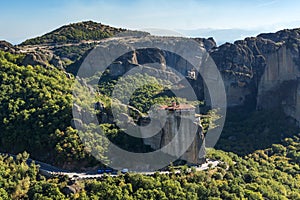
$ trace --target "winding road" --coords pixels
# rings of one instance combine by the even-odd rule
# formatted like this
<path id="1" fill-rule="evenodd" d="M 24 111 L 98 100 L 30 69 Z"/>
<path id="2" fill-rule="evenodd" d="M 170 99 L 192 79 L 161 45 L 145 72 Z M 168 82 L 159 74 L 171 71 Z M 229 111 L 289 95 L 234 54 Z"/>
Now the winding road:
<path id="1" fill-rule="evenodd" d="M 84 172 L 86 173 L 71 172 L 67 170 L 61 169 L 46 163 L 35 160 L 29 158 L 26 162 L 29 165 L 33 162 L 39 166 L 40 173 L 48 177 L 56 175 L 65 175 L 72 179 L 93 179 L 100 178 L 107 175 L 114 177 L 119 175 L 113 174 L 102 174 L 92 173 Z M 216 167 L 220 162 L 221 161 L 207 160 L 207 162 L 199 166 L 195 166 L 196 171 L 201 171 Z M 158 172 L 160 174 L 168 174 L 172 172 L 168 171 L 146 171 L 144 172 L 129 172 L 132 173 L 136 173 L 146 175 L 153 175 Z M 16 159 L 16 155 L 14 155 L 6 153 L 0 153 L 0 155 L 5 156 L 10 156 Z M 180 173 L 180 170 L 175 170 L 176 174 Z"/>

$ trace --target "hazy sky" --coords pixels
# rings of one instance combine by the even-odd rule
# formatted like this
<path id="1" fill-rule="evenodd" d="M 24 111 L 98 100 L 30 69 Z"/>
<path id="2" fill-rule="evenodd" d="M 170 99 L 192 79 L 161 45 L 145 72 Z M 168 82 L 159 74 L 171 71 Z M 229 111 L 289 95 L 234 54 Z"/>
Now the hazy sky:
<path id="1" fill-rule="evenodd" d="M 296 0 L 254 0 L 250 1 L 240 0 L 144 0 L 72 0 L 0 0 L 1 9 L 0 14 L 0 38 L 16 44 L 26 39 L 43 34 L 61 26 L 62 25 L 85 20 L 91 20 L 118 27 L 133 29 L 143 29 L 154 28 L 171 30 L 208 28 L 219 29 L 237 28 L 242 29 L 253 29 L 262 31 L 273 31 L 285 28 L 291 28 L 300 27 L 300 1 Z"/>

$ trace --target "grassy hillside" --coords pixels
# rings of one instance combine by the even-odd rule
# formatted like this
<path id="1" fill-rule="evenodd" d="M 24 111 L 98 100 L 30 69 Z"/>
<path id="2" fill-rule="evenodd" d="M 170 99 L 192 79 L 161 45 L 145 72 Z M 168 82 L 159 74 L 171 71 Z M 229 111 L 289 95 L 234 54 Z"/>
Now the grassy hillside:
<path id="1" fill-rule="evenodd" d="M 51 44 L 72 43 L 76 43 L 81 41 L 84 40 L 101 40 L 101 39 L 110 37 L 118 33 L 125 31 L 125 29 L 117 28 L 112 27 L 91 21 L 85 21 L 87 22 L 83 22 L 75 23 L 63 26 L 51 32 L 39 37 L 31 39 L 26 40 L 25 42 L 21 43 L 21 47 L 23 45 L 30 45 Z"/>

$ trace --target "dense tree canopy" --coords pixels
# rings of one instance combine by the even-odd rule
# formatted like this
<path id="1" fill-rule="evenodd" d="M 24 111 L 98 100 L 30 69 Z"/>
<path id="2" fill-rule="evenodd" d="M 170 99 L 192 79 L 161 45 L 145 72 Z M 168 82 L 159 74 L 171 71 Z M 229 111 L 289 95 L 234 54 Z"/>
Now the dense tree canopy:
<path id="1" fill-rule="evenodd" d="M 35 154 L 43 153 L 53 149 L 53 142 L 50 138 L 50 134 L 54 133 L 55 129 L 65 129 L 70 122 L 71 118 L 70 112 L 71 110 L 71 87 L 72 81 L 63 73 L 54 68 L 45 68 L 38 66 L 19 66 L 12 63 L 20 57 L 8 54 L 0 51 L 0 89 L 1 93 L 0 98 L 0 122 L 1 151 L 10 152 L 18 152 L 26 150 L 30 152 L 36 152 Z M 10 56 L 14 58 L 6 59 Z"/>
<path id="2" fill-rule="evenodd" d="M 282 144 L 275 144 L 270 148 L 263 150 L 259 150 L 244 157 L 240 157 L 235 154 L 212 149 L 208 150 L 208 157 L 212 159 L 216 159 L 221 161 L 217 167 L 203 171 L 189 170 L 185 167 L 181 167 L 180 173 L 175 173 L 171 166 L 170 174 L 160 174 L 157 171 L 153 176 L 148 176 L 140 174 L 130 173 L 113 177 L 105 175 L 100 179 L 80 180 L 75 183 L 69 181 L 65 178 L 60 176 L 47 179 L 38 174 L 38 168 L 33 162 L 29 167 L 26 162 L 28 154 L 24 153 L 17 156 L 15 160 L 13 158 L 5 156 L 0 156 L 0 164 L 1 168 L 0 173 L 0 199 L 8 199 L 12 198 L 17 199 L 118 199 L 189 199 L 263 199 L 279 200 L 286 199 L 300 199 L 300 163 L 297 150 L 300 146 L 300 135 L 283 140 Z M 74 193 L 66 193 L 64 189 L 68 186 L 76 188 Z"/>

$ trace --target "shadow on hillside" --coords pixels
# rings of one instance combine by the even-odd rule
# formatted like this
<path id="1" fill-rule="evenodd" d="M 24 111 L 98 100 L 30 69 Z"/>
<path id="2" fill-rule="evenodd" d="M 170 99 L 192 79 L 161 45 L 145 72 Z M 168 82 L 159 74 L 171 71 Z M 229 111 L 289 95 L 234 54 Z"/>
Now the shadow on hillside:
<path id="1" fill-rule="evenodd" d="M 280 143 L 284 138 L 289 137 L 299 132 L 299 128 L 296 126 L 295 121 L 285 115 L 282 111 L 278 110 L 262 111 L 252 111 L 246 112 L 245 109 L 236 108 L 234 109 L 228 109 L 227 115 L 224 127 L 220 138 L 215 147 L 216 148 L 224 151 L 233 152 L 241 156 L 243 156 L 253 152 L 256 150 L 269 148 L 272 144 L 276 143 Z"/>

